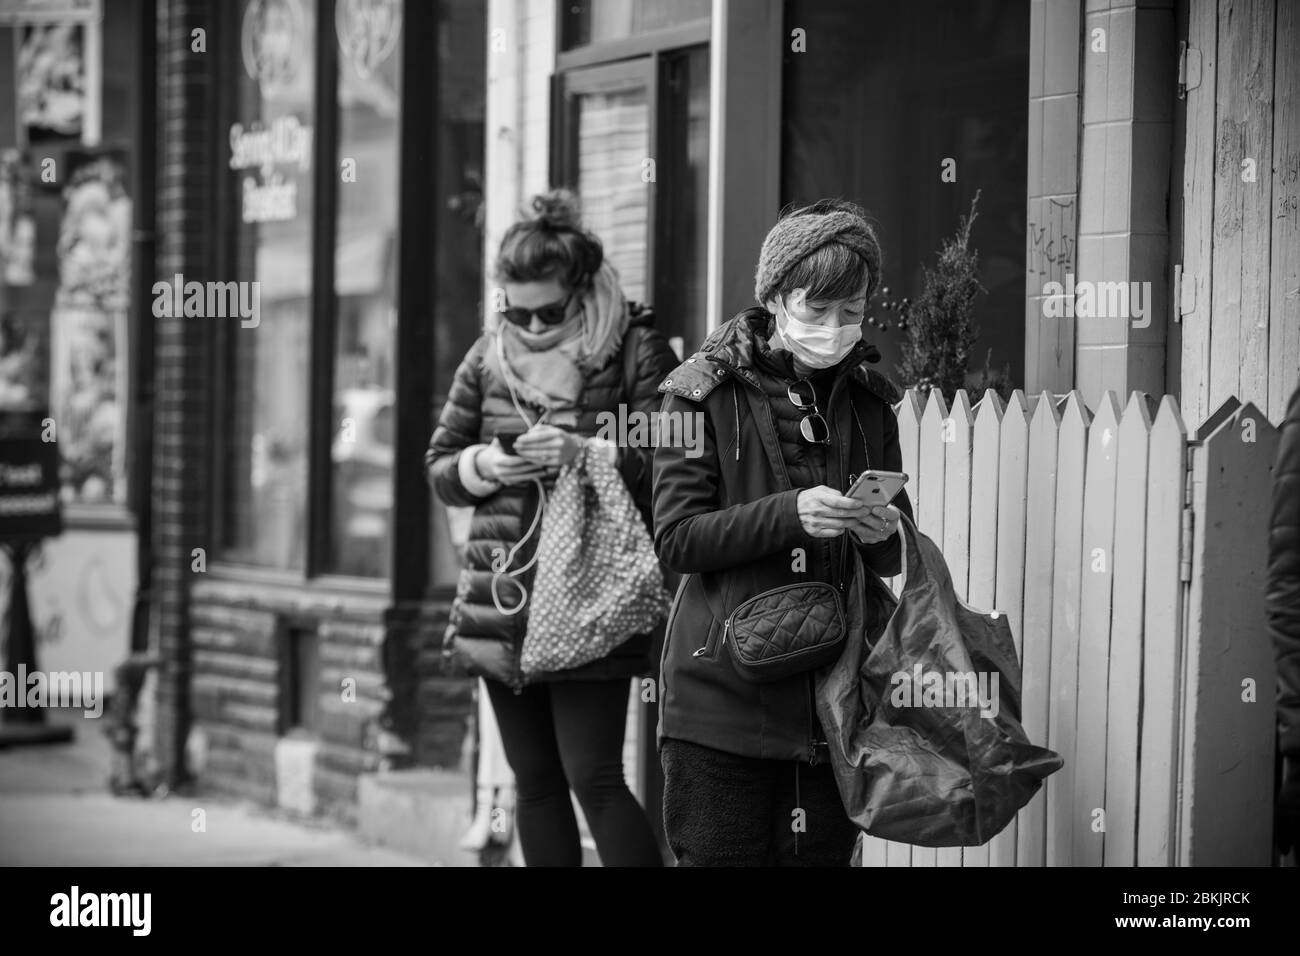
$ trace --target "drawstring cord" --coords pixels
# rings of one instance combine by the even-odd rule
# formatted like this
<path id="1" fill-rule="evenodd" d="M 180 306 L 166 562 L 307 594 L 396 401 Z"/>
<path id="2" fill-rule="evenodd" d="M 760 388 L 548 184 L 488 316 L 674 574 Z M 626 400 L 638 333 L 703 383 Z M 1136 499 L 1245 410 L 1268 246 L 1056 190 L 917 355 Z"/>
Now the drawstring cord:
<path id="1" fill-rule="evenodd" d="M 537 562 L 538 552 L 534 551 L 533 555 L 523 566 L 510 571 L 510 566 L 521 548 L 529 541 L 539 528 L 546 502 L 546 492 L 540 480 L 533 479 L 534 485 L 538 488 L 539 498 L 532 522 L 527 532 L 507 553 L 499 563 L 494 562 L 491 584 L 491 596 L 496 609 L 505 616 L 512 616 L 520 612 L 527 604 L 529 592 L 517 578 L 530 569 Z M 513 608 L 505 607 L 498 593 L 499 583 L 503 577 L 507 577 L 521 592 L 519 603 Z"/>
<path id="2" fill-rule="evenodd" d="M 529 529 L 518 542 L 511 547 L 501 561 L 492 563 L 491 596 L 498 613 L 511 617 L 524 609 L 530 593 L 518 579 L 536 563 L 538 555 L 536 550 L 527 563 L 513 570 L 509 569 L 518 553 L 531 539 L 540 527 L 547 499 L 545 488 L 541 480 L 535 478 L 531 480 L 538 492 L 538 502 Z M 500 367 L 512 403 L 517 413 L 530 430 L 534 425 L 518 400 L 511 372 L 505 360 L 502 338 L 498 331 L 495 344 Z M 502 577 L 508 578 L 521 592 L 520 602 L 512 608 L 507 608 L 503 603 L 498 592 Z"/>
<path id="3" fill-rule="evenodd" d="M 737 385 L 733 379 L 732 385 L 734 416 L 735 414 L 736 447 L 735 458 L 736 462 L 740 460 L 740 436 Z"/>
<path id="4" fill-rule="evenodd" d="M 870 465 L 867 440 L 858 413 L 855 403 L 850 398 L 850 405 L 862 442 L 865 466 L 869 471 Z"/>

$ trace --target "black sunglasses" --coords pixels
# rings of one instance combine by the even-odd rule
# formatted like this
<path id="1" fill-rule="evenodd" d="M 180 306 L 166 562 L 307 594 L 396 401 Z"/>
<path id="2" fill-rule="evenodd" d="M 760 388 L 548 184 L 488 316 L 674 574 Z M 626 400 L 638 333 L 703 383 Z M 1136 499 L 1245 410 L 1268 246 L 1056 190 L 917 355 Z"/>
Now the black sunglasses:
<path id="1" fill-rule="evenodd" d="M 810 382 L 805 379 L 794 382 L 789 385 L 787 391 L 788 398 L 797 408 L 805 413 L 799 424 L 801 436 L 808 442 L 826 445 L 830 443 L 829 425 L 822 415 L 815 401 L 815 392 Z"/>
<path id="2" fill-rule="evenodd" d="M 575 295 L 571 292 L 562 302 L 549 304 L 533 309 L 527 309 L 520 307 L 508 307 L 500 311 L 504 318 L 513 325 L 526 328 L 531 324 L 531 320 L 534 315 L 547 326 L 555 326 L 565 321 L 570 303 Z"/>

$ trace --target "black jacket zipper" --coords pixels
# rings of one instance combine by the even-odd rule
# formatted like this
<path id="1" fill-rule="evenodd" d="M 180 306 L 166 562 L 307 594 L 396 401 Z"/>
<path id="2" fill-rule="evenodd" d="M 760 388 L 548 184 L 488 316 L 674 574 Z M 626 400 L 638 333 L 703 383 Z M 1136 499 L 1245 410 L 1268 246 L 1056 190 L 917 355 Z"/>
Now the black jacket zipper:
<path id="1" fill-rule="evenodd" d="M 808 672 L 806 702 L 808 707 L 807 730 L 809 763 L 814 765 L 820 762 L 817 753 L 818 742 L 825 745 L 826 741 L 817 741 L 813 729 L 816 711 L 814 672 Z M 707 654 L 710 660 L 715 659 L 726 642 L 730 625 L 730 616 L 725 620 L 719 650 L 710 653 L 710 641 L 693 652 L 693 657 L 701 657 Z M 761 387 L 744 375 L 731 363 L 713 356 L 715 363 L 728 369 L 732 375 L 737 377 L 766 397 Z M 837 583 L 842 595 L 845 585 L 845 570 L 847 566 L 847 540 L 841 535 L 840 544 L 840 567 Z M 850 384 L 846 378 L 840 376 L 832 387 L 830 398 L 827 403 L 828 408 L 832 408 L 837 385 L 847 388 Z M 846 480 L 846 458 L 840 454 L 840 470 L 841 486 Z M 838 448 L 840 440 L 837 422 L 833 427 Z"/>

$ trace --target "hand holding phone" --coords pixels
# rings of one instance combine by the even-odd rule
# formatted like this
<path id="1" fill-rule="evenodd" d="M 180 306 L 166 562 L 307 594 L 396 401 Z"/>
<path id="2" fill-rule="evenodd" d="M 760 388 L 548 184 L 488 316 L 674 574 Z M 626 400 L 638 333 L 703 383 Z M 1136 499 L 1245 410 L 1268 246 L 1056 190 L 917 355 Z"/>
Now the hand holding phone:
<path id="1" fill-rule="evenodd" d="M 507 454 L 513 456 L 517 454 L 514 447 L 514 443 L 517 438 L 524 433 L 524 429 L 520 428 L 498 431 L 495 437 L 502 449 Z"/>
<path id="2" fill-rule="evenodd" d="M 858 476 L 846 493 L 846 497 L 853 497 L 871 506 L 886 506 L 900 493 L 909 478 L 905 473 L 873 470 L 869 470 Z"/>
<path id="3" fill-rule="evenodd" d="M 518 455 L 514 447 L 515 440 L 522 433 L 522 429 L 516 431 L 503 431 L 495 435 L 495 440 L 479 451 L 474 462 L 475 468 L 482 477 L 506 485 L 522 484 L 547 475 L 547 469 Z"/>

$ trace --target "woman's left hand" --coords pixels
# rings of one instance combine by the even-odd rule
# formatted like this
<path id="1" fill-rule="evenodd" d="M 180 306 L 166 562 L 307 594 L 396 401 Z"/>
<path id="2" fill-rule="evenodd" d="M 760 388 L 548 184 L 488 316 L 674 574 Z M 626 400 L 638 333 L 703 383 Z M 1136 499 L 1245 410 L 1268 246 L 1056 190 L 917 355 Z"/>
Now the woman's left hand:
<path id="1" fill-rule="evenodd" d="M 865 544 L 875 544 L 885 540 L 897 532 L 901 514 L 898 508 L 891 505 L 877 505 L 869 509 L 864 517 L 852 530 L 856 537 Z"/>
<path id="2" fill-rule="evenodd" d="M 516 439 L 514 445 L 516 455 L 542 465 L 556 468 L 568 464 L 575 458 L 582 446 L 582 439 L 578 436 L 552 425 L 541 424 L 534 427 Z"/>

